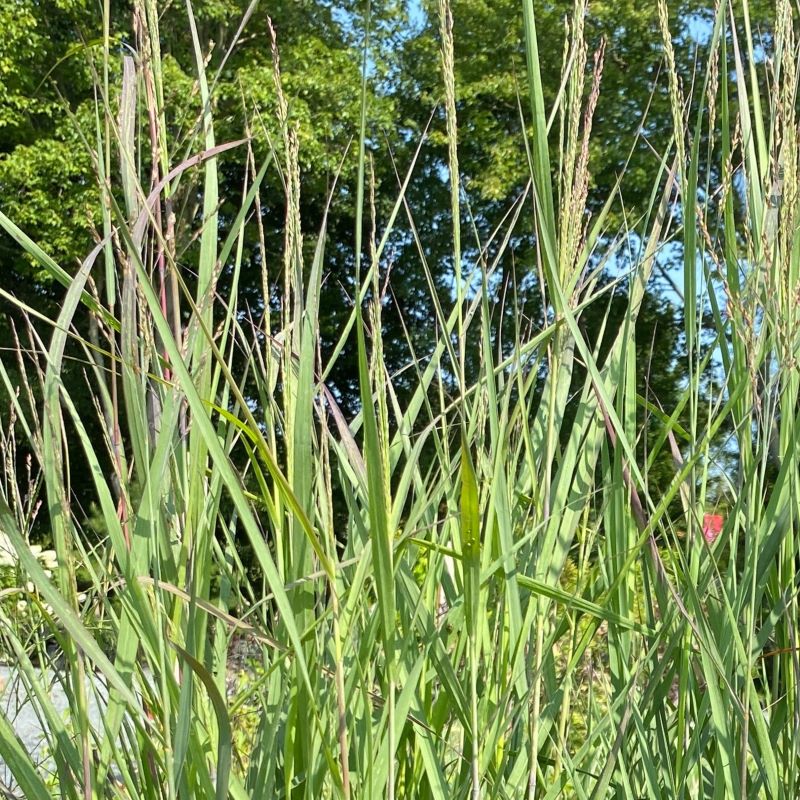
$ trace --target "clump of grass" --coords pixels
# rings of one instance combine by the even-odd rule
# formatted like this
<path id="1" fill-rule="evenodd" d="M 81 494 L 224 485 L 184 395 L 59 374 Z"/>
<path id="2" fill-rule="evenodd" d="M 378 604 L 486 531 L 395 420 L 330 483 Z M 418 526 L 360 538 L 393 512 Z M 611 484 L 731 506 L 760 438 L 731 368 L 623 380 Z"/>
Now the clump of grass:
<path id="1" fill-rule="evenodd" d="M 464 256 L 451 7 L 439 6 L 453 224 L 454 302 L 432 295 L 438 338 L 424 360 L 409 359 L 419 387 L 402 405 L 382 362 L 381 307 L 386 242 L 404 214 L 411 236 L 418 236 L 406 190 L 415 173 L 401 181 L 389 220 L 376 219 L 366 151 L 366 103 L 360 134 L 355 258 L 358 292 L 349 322 L 325 363 L 320 357 L 320 286 L 328 231 L 303 226 L 297 132 L 282 93 L 277 45 L 273 54 L 280 140 L 260 165 L 245 140 L 219 144 L 215 136 L 212 90 L 189 4 L 200 100 L 192 156 L 168 150 L 155 3 L 137 3 L 142 61 L 124 58 L 115 106 L 107 79 L 98 82 L 96 166 L 104 220 L 98 244 L 71 277 L 1 212 L 0 225 L 65 288 L 60 316 L 31 325 L 33 391 L 11 385 L 11 366 L 1 365 L 12 429 L 32 455 L 33 497 L 45 504 L 58 564 L 46 570 L 28 546 L 33 517 L 12 465 L 0 491 L 0 527 L 46 612 L 36 636 L 58 639 L 71 707 L 66 721 L 56 712 L 19 629 L 0 613 L 3 636 L 48 731 L 54 781 L 39 773 L 5 716 L 0 715 L 0 752 L 25 798 L 373 797 L 408 798 L 796 797 L 798 768 L 797 558 L 798 318 L 796 47 L 790 4 L 778 2 L 770 106 L 761 108 L 749 29 L 718 5 L 705 72 L 698 73 L 691 104 L 672 80 L 676 144 L 654 171 L 651 207 L 630 231 L 646 242 L 624 283 L 601 284 L 592 264 L 611 240 L 604 226 L 617 196 L 588 218 L 592 116 L 602 97 L 603 48 L 590 55 L 583 40 L 584 2 L 577 2 L 569 33 L 570 58 L 554 110 L 546 108 L 538 60 L 535 4 L 523 0 L 531 122 L 529 188 L 495 235 L 501 244 L 491 261 Z M 644 464 L 636 461 L 644 401 L 636 395 L 634 330 L 657 252 L 677 235 L 685 252 L 686 388 L 676 408 L 663 408 L 664 432 Z M 286 193 L 280 318 L 247 319 L 238 296 L 243 236 L 260 231 L 259 192 L 268 170 L 280 173 Z M 490 287 L 523 212 L 535 219 L 537 269 L 549 308 L 544 328 L 528 332 L 518 317 L 510 357 L 497 344 Z M 350 339 L 356 342 L 362 411 L 347 420 L 324 380 Z M 172 209 L 191 176 L 203 197 L 200 218 L 181 221 L 197 240 L 191 283 L 176 255 Z M 580 316 L 615 290 L 627 292 L 627 311 L 605 352 L 584 336 Z M 67 354 L 83 353 L 101 439 L 93 435 L 62 378 Z M 223 230 L 218 216 L 221 160 L 238 160 L 247 175 L 236 216 Z M 235 693 L 229 693 L 228 643 L 241 635 L 254 645 L 257 663 Z M 666 447 L 672 452 L 676 476 L 663 497 L 648 494 L 648 468 Z M 719 537 L 707 542 L 702 527 L 722 480 L 727 510 Z M 96 506 L 92 526 L 71 498 L 74 481 L 91 481 Z M 80 569 L 110 637 L 97 637 L 81 601 Z M 724 435 L 737 453 L 735 475 L 722 474 L 712 459 Z M 720 362 L 717 395 L 703 394 L 711 355 Z M 102 685 L 101 725 L 90 725 L 89 696 Z M 479 374 L 469 377 L 464 349 L 479 341 Z M 669 65 L 670 21 L 662 2 L 660 19 Z M 719 187 L 698 193 L 700 174 L 719 175 Z M 558 118 L 560 151 L 553 156 L 548 123 Z M 274 278 L 265 269 L 263 307 L 269 310 Z M 231 274 L 229 295 L 217 292 L 222 269 Z M 103 271 L 105 295 L 94 292 L 92 274 Z M 685 107 L 695 108 L 691 137 L 685 129 Z M 87 317 L 96 336 L 82 338 Z M 689 408 L 689 428 L 676 421 Z"/>

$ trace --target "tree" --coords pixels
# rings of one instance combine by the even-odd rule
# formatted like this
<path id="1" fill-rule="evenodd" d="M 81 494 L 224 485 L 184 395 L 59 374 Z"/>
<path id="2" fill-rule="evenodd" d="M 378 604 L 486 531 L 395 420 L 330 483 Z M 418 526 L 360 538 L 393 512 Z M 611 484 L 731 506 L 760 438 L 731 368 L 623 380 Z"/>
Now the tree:
<path id="1" fill-rule="evenodd" d="M 316 0 L 258 6 L 237 37 L 238 27 L 250 8 L 245 0 L 216 0 L 195 5 L 196 26 L 213 82 L 217 142 L 241 138 L 247 121 L 257 161 L 264 160 L 280 137 L 275 112 L 276 97 L 268 12 L 277 31 L 282 77 L 291 123 L 298 126 L 302 175 L 302 213 L 310 249 L 334 184 L 323 287 L 323 357 L 330 353 L 353 306 L 356 154 L 348 145 L 359 129 L 364 8 L 353 0 L 334 5 Z M 0 17 L 0 184 L 5 212 L 69 271 L 84 257 L 100 234 L 100 200 L 93 158 L 97 103 L 118 104 L 121 55 L 145 54 L 132 15 L 139 2 L 114 3 L 109 98 L 97 94 L 94 87 L 104 72 L 100 22 L 89 0 L 60 0 L 47 4 L 21 0 Z M 405 171 L 415 165 L 408 196 L 421 246 L 445 305 L 452 288 L 452 260 L 438 33 L 435 3 L 424 3 L 420 13 L 387 0 L 372 4 L 368 94 L 369 146 L 377 199 L 377 226 L 381 228 Z M 462 0 L 455 9 L 456 85 L 460 131 L 459 152 L 466 212 L 462 222 L 465 258 L 471 263 L 523 190 L 529 174 L 524 140 L 532 134 L 525 103 L 527 88 L 519 2 Z M 614 190 L 619 173 L 626 168 L 625 195 L 614 207 L 610 230 L 636 218 L 648 201 L 655 164 L 668 147 L 672 124 L 666 80 L 659 78 L 662 56 L 656 6 L 623 1 L 593 3 L 585 22 L 592 48 L 607 40 L 600 97 L 593 122 L 588 208 L 597 210 Z M 385 358 L 390 371 L 404 367 L 410 358 L 404 319 L 416 354 L 423 358 L 431 349 L 432 316 L 428 283 L 417 256 L 417 241 L 402 216 L 381 269 L 391 268 L 385 312 Z M 171 150 L 192 154 L 201 150 L 197 122 L 200 111 L 189 22 L 184 4 L 168 4 L 160 17 L 167 131 Z M 500 265 L 501 280 L 493 288 L 496 335 L 505 342 L 502 293 L 516 290 L 523 315 L 536 322 L 544 317 L 535 267 L 536 244 L 528 202 Z M 0 235 L 0 262 L 6 291 L 52 317 L 64 290 L 30 263 L 6 237 Z M 572 2 L 535 3 L 542 72 L 551 104 L 558 94 L 564 58 L 564 34 Z M 699 0 L 669 0 L 669 10 L 679 33 L 676 44 L 681 78 L 689 83 L 708 10 Z M 279 170 L 270 168 L 261 194 L 267 265 L 273 281 L 280 282 L 284 212 Z M 197 246 L 189 232 L 201 203 L 201 190 L 188 176 L 175 200 L 177 249 L 189 285 Z M 262 313 L 260 241 L 252 227 L 246 240 L 240 297 L 252 313 Z M 221 225 L 232 221 L 245 172 L 244 150 L 222 159 Z M 359 408 L 354 355 L 347 345 L 330 379 L 348 414 Z M 680 380 L 673 369 L 674 337 L 656 337 L 649 375 L 654 383 Z M 10 311 L 4 303 L 0 326 L 0 341 L 10 343 Z M 556 113 L 549 138 L 556 154 L 561 121 Z M 415 164 L 414 153 L 432 116 L 431 130 Z M 142 152 L 140 174 L 148 174 L 151 153 Z M 81 365 L 76 363 L 74 381 L 81 381 Z M 750 9 L 757 25 L 761 7 Z"/>

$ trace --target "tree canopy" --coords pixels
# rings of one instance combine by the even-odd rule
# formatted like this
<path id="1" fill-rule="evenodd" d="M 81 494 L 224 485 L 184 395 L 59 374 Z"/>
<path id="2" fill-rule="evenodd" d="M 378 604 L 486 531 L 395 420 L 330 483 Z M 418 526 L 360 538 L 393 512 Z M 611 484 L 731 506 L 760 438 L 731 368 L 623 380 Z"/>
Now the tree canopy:
<path id="1" fill-rule="evenodd" d="M 413 224 L 400 224 L 387 252 L 384 357 L 391 372 L 405 368 L 410 360 L 409 337 L 416 357 L 424 357 L 432 345 L 428 277 L 420 270 L 417 249 L 421 248 L 444 304 L 449 304 L 453 277 L 437 4 L 372 3 L 368 20 L 364 3 L 305 0 L 251 5 L 243 0 L 218 0 L 196 4 L 196 22 L 213 82 L 217 142 L 251 136 L 255 160 L 264 160 L 279 137 L 268 14 L 275 26 L 289 119 L 299 132 L 302 220 L 311 246 L 332 192 L 322 299 L 322 342 L 332 349 L 353 306 L 356 155 L 348 146 L 360 129 L 362 68 L 367 63 L 367 120 L 378 229 L 390 210 L 399 182 L 413 169 L 407 197 Z M 148 3 L 114 3 L 112 39 L 117 45 L 106 96 L 102 96 L 102 34 L 90 0 L 18 1 L 0 9 L 0 186 L 4 212 L 70 272 L 100 237 L 101 217 L 95 146 L 98 106 L 118 104 L 122 56 L 148 57 L 135 17 Z M 460 0 L 455 17 L 455 87 L 459 125 L 459 161 L 466 209 L 462 233 L 468 262 L 493 252 L 492 235 L 527 189 L 527 144 L 532 124 L 526 111 L 527 79 L 522 39 L 522 5 L 514 0 Z M 614 202 L 607 225 L 609 239 L 629 225 L 632 232 L 650 200 L 652 175 L 671 141 L 672 129 L 668 82 L 661 77 L 663 57 L 656 4 L 595 1 L 583 22 L 587 35 L 586 86 L 602 68 L 589 157 L 588 209 L 598 210 L 615 191 L 619 174 L 626 170 L 625 194 Z M 187 157 L 201 149 L 198 121 L 201 111 L 188 22 L 183 4 L 168 4 L 159 17 L 167 136 Z M 653 290 L 637 336 L 643 396 L 654 383 L 667 395 L 680 384 L 673 358 L 682 345 L 676 308 Z M 504 297 L 513 290 L 532 326 L 545 314 L 538 285 L 531 201 L 528 197 L 501 265 L 504 278 L 494 287 L 498 341 L 502 338 Z M 560 85 L 565 61 L 581 56 L 564 47 L 573 4 L 567 1 L 537 4 L 541 69 L 550 104 L 571 87 Z M 6 238 L 0 236 L 0 261 L 4 288 L 34 308 L 53 311 L 63 293 Z M 711 9 L 697 0 L 670 0 L 680 79 L 692 82 L 707 36 Z M 269 272 L 280 282 L 284 213 L 279 167 L 267 173 L 260 204 Z M 190 283 L 197 246 L 189 231 L 201 205 L 201 187 L 186 180 L 177 198 L 176 249 Z M 240 296 L 252 295 L 252 313 L 260 313 L 262 249 L 253 232 L 246 241 Z M 329 380 L 345 408 L 354 414 L 359 404 L 354 353 L 345 350 Z M 237 197 L 246 166 L 244 155 L 222 159 L 220 221 L 223 226 L 236 215 L 225 199 Z M 555 114 L 549 135 L 555 153 L 566 121 Z M 5 308 L 0 328 L 4 347 L 12 336 Z M 608 265 L 610 279 L 624 269 L 624 259 Z M 363 49 L 366 25 L 373 31 L 366 62 Z M 751 10 L 756 28 L 764 14 L 756 4 Z"/>

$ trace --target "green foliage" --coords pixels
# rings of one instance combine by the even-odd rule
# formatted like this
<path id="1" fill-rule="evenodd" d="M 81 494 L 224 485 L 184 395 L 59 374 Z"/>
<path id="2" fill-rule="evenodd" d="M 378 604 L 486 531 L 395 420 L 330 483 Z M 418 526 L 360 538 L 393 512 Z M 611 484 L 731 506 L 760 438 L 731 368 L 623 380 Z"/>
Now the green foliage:
<path id="1" fill-rule="evenodd" d="M 593 18 L 578 1 L 562 39 L 561 7 L 524 1 L 522 9 L 441 3 L 426 24 L 406 33 L 376 5 L 375 48 L 358 54 L 362 20 L 348 4 L 343 22 L 326 5 L 309 21 L 305 3 L 276 8 L 281 68 L 261 10 L 215 80 L 234 33 L 224 21 L 245 11 L 234 2 L 165 7 L 141 0 L 131 50 L 110 47 L 124 28 L 109 16 L 107 47 L 87 46 L 95 90 L 66 98 L 72 115 L 44 128 L 26 159 L 64 178 L 74 170 L 97 197 L 73 241 L 44 226 L 44 249 L 3 212 L 4 258 L 33 265 L 50 302 L 34 305 L 4 288 L 4 310 L 20 329 L 19 348 L 0 352 L 3 391 L 0 531 L 9 543 L 25 592 L 48 610 L 27 630 L 0 604 L 3 639 L 46 726 L 55 777 L 42 775 L 0 713 L 0 752 L 26 797 L 205 798 L 675 798 L 798 797 L 796 617 L 798 397 L 798 174 L 796 18 L 788 0 L 777 5 L 768 104 L 761 102 L 751 21 L 720 4 L 693 83 L 686 79 L 682 35 L 693 6 L 599 4 Z M 645 106 L 645 61 L 663 48 L 669 70 L 651 105 L 655 155 L 637 151 L 625 174 L 621 108 Z M 66 722 L 56 711 L 31 656 L 52 636 L 60 643 L 70 704 Z M 648 295 L 662 253 L 677 241 L 684 255 L 682 315 Z M 589 75 L 596 24 L 616 36 L 606 62 L 636 72 L 631 96 Z M 255 649 L 252 671 L 231 687 L 230 642 L 243 636 Z M 44 565 L 29 545 L 38 517 L 48 528 L 59 563 Z M 39 180 L 16 146 L 2 161 L 14 181 Z M 441 95 L 431 135 L 414 163 L 415 129 Z M 91 726 L 88 699 L 101 679 L 108 690 L 101 727 Z M 703 536 L 703 515 L 724 509 L 724 526 L 713 543 Z M 46 224 L 44 189 L 16 214 Z M 76 227 L 82 192 L 68 191 L 61 210 Z M 387 143 L 376 131 L 393 124 L 401 135 Z M 668 11 L 683 14 L 674 44 Z M 608 150 L 607 176 L 594 163 Z"/>
<path id="2" fill-rule="evenodd" d="M 91 78 L 83 66 L 84 50 L 75 30 L 91 15 L 91 5 L 83 0 L 68 1 L 56 0 L 44 6 L 31 0 L 15 0 L 2 6 L 0 14 L 0 153 L 7 152 L 18 143 L 28 142 L 42 131 L 50 128 L 60 109 L 57 93 L 52 90 L 49 80 L 69 74 L 69 91 L 79 95 L 91 87 Z"/>
<path id="3" fill-rule="evenodd" d="M 48 616 L 52 614 L 52 608 L 41 600 L 35 586 L 20 567 L 14 550 L 6 536 L 1 536 L 0 541 L 0 613 L 12 623 L 11 635 L 25 645 L 38 644 L 46 625 Z M 52 550 L 43 550 L 39 545 L 33 545 L 30 550 L 40 562 L 48 575 L 52 577 L 53 572 L 57 567 L 56 553 Z M 9 655 L 1 648 L 3 660 Z"/>
<path id="4" fill-rule="evenodd" d="M 91 231 L 99 225 L 100 219 L 96 185 L 92 177 L 92 162 L 83 144 L 77 137 L 71 136 L 63 140 L 49 138 L 46 143 L 28 146 L 17 146 L 10 156 L 0 161 L 0 182 L 10 193 L 3 207 L 24 229 L 31 232 L 43 247 L 62 263 L 71 264 L 77 253 L 91 245 Z M 47 283 L 50 279 L 47 272 L 34 263 L 24 268 L 17 259 L 16 270 L 19 282 Z"/>

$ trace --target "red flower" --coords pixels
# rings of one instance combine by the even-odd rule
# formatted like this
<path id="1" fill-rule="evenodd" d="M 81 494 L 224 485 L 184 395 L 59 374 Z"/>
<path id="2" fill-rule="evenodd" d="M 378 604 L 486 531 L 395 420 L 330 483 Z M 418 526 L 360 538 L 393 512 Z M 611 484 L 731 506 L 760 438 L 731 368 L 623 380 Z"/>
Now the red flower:
<path id="1" fill-rule="evenodd" d="M 702 531 L 705 538 L 709 545 L 714 543 L 722 530 L 724 520 L 722 515 L 714 514 L 705 514 L 703 518 L 703 526 Z"/>

